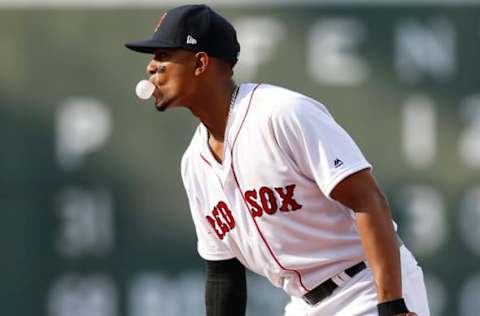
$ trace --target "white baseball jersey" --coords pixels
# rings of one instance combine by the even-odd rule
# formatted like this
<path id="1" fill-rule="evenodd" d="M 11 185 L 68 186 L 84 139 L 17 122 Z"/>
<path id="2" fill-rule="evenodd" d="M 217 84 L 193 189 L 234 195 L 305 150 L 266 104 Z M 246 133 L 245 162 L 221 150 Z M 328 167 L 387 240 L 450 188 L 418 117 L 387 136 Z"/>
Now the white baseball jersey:
<path id="1" fill-rule="evenodd" d="M 301 296 L 332 276 L 357 263 L 366 259 L 360 240 L 353 211 L 328 197 L 337 184 L 351 174 L 371 167 L 349 135 L 338 125 L 323 105 L 310 98 L 283 88 L 264 84 L 242 84 L 228 119 L 224 143 L 224 159 L 222 165 L 216 161 L 208 146 L 208 131 L 202 124 L 198 127 L 188 148 L 183 156 L 181 170 L 198 239 L 198 251 L 201 257 L 208 260 L 223 260 L 235 257 L 249 269 L 268 278 L 272 284 L 283 289 L 292 296 Z"/>

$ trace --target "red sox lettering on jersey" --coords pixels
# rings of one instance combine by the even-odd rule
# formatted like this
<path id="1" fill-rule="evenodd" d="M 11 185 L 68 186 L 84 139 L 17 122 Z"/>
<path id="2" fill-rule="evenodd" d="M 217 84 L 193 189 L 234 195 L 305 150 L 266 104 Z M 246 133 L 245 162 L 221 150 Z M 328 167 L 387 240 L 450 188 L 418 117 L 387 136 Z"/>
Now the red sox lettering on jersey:
<path id="1" fill-rule="evenodd" d="M 279 210 L 283 212 L 295 211 L 301 209 L 302 205 L 297 202 L 294 197 L 295 183 L 284 187 L 279 187 L 271 188 L 263 185 L 259 190 L 254 189 L 246 191 L 244 195 L 245 200 L 251 207 L 250 211 L 253 217 L 261 217 L 265 213 L 269 215 L 274 215 Z M 219 201 L 211 211 L 211 215 L 205 217 L 217 235 L 219 239 L 223 239 L 228 232 L 235 228 L 235 220 L 232 212 L 224 201 Z"/>
<path id="2" fill-rule="evenodd" d="M 294 198 L 294 192 L 296 185 L 294 184 L 283 187 L 275 187 L 274 189 L 264 186 L 263 186 L 258 190 L 255 189 L 246 191 L 244 195 L 247 202 L 251 207 L 251 212 L 254 217 L 261 217 L 264 212 L 270 215 L 272 215 L 276 213 L 278 209 L 283 212 L 295 211 L 303 207 Z M 279 205 L 277 195 L 280 199 L 281 203 Z"/>
<path id="3" fill-rule="evenodd" d="M 219 201 L 216 206 L 212 209 L 211 215 L 207 215 L 206 218 L 219 238 L 223 239 L 226 234 L 230 231 L 235 228 L 235 220 L 232 214 L 232 212 L 224 201 Z"/>

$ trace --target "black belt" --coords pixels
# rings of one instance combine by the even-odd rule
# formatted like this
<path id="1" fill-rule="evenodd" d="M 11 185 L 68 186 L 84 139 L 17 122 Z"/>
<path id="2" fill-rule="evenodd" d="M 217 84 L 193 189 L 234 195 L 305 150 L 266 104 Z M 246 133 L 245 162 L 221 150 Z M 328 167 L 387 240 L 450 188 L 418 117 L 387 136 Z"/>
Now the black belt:
<path id="1" fill-rule="evenodd" d="M 303 296 L 304 301 L 310 305 L 314 305 L 318 303 L 325 298 L 331 295 L 332 293 L 338 286 L 332 279 L 328 279 Z M 351 278 L 366 268 L 366 264 L 363 261 L 353 266 L 348 268 L 344 272 Z"/>

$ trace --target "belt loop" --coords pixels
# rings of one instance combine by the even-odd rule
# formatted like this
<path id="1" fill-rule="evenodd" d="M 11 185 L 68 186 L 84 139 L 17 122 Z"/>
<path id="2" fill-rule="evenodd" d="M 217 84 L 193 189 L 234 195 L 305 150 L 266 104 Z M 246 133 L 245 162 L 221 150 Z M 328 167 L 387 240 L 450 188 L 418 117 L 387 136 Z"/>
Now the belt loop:
<path id="1" fill-rule="evenodd" d="M 342 272 L 332 277 L 331 280 L 339 287 L 341 287 L 351 279 L 351 277 L 344 272 L 346 271 L 342 271 Z"/>
<path id="2" fill-rule="evenodd" d="M 310 291 L 303 296 L 304 301 L 308 304 L 312 306 L 317 304 L 325 298 L 332 294 L 335 289 L 342 286 L 367 267 L 364 261 L 362 261 L 348 268 L 320 284 Z"/>

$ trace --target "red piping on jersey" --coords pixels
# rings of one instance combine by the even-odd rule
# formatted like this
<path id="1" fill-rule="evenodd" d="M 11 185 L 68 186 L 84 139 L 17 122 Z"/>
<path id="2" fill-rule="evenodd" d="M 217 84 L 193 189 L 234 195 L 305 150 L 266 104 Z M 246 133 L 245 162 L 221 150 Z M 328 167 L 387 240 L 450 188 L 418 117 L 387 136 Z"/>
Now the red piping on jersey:
<path id="1" fill-rule="evenodd" d="M 201 154 L 200 153 L 200 157 L 211 167 L 212 167 L 211 163 Z"/>
<path id="2" fill-rule="evenodd" d="M 299 280 L 300 286 L 307 292 L 311 291 L 303 284 L 301 275 L 299 271 L 293 269 L 289 269 L 283 266 L 280 262 L 278 258 L 277 258 L 268 242 L 264 236 L 254 216 L 251 214 L 250 209 L 244 195 L 239 183 L 235 170 L 233 160 L 233 154 L 234 146 L 244 122 L 248 114 L 253 96 L 256 90 L 260 85 L 259 83 L 253 90 L 249 101 L 247 109 L 241 124 L 238 130 L 231 148 L 231 159 L 232 161 L 231 166 L 233 175 L 237 186 L 242 196 L 242 199 L 246 207 L 247 211 L 250 215 L 260 236 L 267 248 L 270 254 L 279 267 L 285 271 L 292 272 L 296 274 Z"/>
<path id="3" fill-rule="evenodd" d="M 261 84 L 257 84 L 252 91 L 249 101 L 248 106 L 242 121 L 240 125 L 236 135 L 233 142 L 232 143 L 231 152 L 232 164 L 233 166 L 233 149 L 237 140 L 239 133 L 241 129 L 242 128 L 249 111 L 253 97 L 254 94 L 256 90 Z"/>

